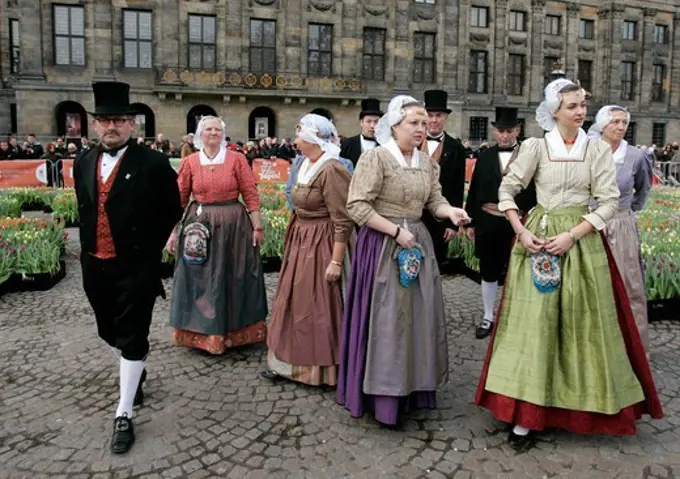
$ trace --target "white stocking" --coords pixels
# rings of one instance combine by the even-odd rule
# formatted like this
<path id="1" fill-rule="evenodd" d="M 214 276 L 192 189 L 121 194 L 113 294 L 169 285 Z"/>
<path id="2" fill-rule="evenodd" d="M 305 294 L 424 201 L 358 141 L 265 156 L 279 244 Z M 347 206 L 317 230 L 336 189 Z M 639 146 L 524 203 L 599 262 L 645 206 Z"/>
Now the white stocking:
<path id="1" fill-rule="evenodd" d="M 116 414 L 116 417 L 119 417 L 126 413 L 129 418 L 133 418 L 133 407 L 134 399 L 140 380 L 143 371 L 145 367 L 144 361 L 131 361 L 121 358 L 120 361 L 120 400 Z"/>
<path id="2" fill-rule="evenodd" d="M 494 320 L 494 306 L 496 298 L 498 287 L 498 282 L 490 282 L 482 281 L 482 292 L 484 307 L 484 319 L 493 322 Z"/>

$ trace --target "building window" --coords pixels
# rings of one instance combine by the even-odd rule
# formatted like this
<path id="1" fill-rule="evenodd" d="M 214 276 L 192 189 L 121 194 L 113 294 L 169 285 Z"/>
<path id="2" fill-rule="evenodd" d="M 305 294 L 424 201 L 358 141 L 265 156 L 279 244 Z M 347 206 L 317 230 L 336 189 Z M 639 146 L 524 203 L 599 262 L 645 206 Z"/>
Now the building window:
<path id="1" fill-rule="evenodd" d="M 518 118 L 517 120 L 520 131 L 518 135 L 518 141 L 522 141 L 525 139 L 526 131 L 526 123 L 524 118 Z"/>
<path id="2" fill-rule="evenodd" d="M 149 11 L 125 10 L 123 12 L 123 30 L 124 52 L 124 64 L 125 68 L 137 68 L 148 69 L 152 68 L 152 13 Z"/>
<path id="3" fill-rule="evenodd" d="M 525 81 L 525 55 L 511 54 L 509 55 L 508 72 L 508 94 L 520 96 L 523 95 L 523 89 Z"/>
<path id="4" fill-rule="evenodd" d="M 488 134 L 487 130 L 488 126 L 488 117 L 471 117 L 469 123 L 469 139 L 472 141 L 484 141 L 488 139 Z"/>
<path id="5" fill-rule="evenodd" d="M 623 40 L 637 40 L 637 21 L 631 21 L 625 20 L 622 25 L 622 36 Z"/>
<path id="6" fill-rule="evenodd" d="M 588 60 L 578 60 L 578 80 L 582 88 L 589 92 L 592 91 L 592 61 Z"/>
<path id="7" fill-rule="evenodd" d="M 250 19 L 250 38 L 249 59 L 250 71 L 257 73 L 276 73 L 276 20 L 271 20 Z"/>
<path id="8" fill-rule="evenodd" d="M 214 70 L 216 62 L 216 16 L 189 14 L 189 68 L 197 70 Z"/>
<path id="9" fill-rule="evenodd" d="M 414 82 L 427 83 L 433 83 L 435 80 L 435 45 L 436 35 L 432 33 L 416 32 L 414 36 Z"/>
<path id="10" fill-rule="evenodd" d="M 659 102 L 664 101 L 664 84 L 666 76 L 666 66 L 662 64 L 654 64 L 653 67 L 652 90 L 651 99 L 653 101 Z"/>
<path id="11" fill-rule="evenodd" d="M 85 51 L 84 16 L 84 7 L 78 6 L 54 5 L 54 55 L 56 65 L 65 65 L 84 66 L 86 57 Z"/>
<path id="12" fill-rule="evenodd" d="M 10 32 L 10 70 L 12 74 L 19 73 L 20 69 L 20 27 L 18 19 L 10 19 Z"/>
<path id="13" fill-rule="evenodd" d="M 543 66 L 544 81 L 544 85 L 547 85 L 551 80 L 551 73 L 558 67 L 559 63 L 559 57 L 546 56 L 548 57 L 544 57 Z"/>
<path id="14" fill-rule="evenodd" d="M 630 122 L 628 126 L 627 130 L 624 136 L 624 138 L 631 146 L 636 144 L 636 123 L 634 122 Z"/>
<path id="15" fill-rule="evenodd" d="M 586 19 L 581 19 L 579 26 L 579 38 L 584 39 L 590 39 L 588 40 L 594 39 L 594 33 L 595 21 Z"/>
<path id="16" fill-rule="evenodd" d="M 666 141 L 666 123 L 653 123 L 652 128 L 652 144 L 659 146 L 663 146 Z"/>
<path id="17" fill-rule="evenodd" d="M 415 0 L 415 3 L 426 4 L 434 5 L 436 2 L 436 0 Z"/>
<path id="18" fill-rule="evenodd" d="M 473 51 L 471 53 L 470 60 L 469 83 L 468 91 L 472 93 L 487 93 L 487 87 L 488 53 L 485 51 Z"/>
<path id="19" fill-rule="evenodd" d="M 487 7 L 483 7 L 471 6 L 471 26 L 475 27 L 486 28 L 488 27 L 488 16 L 489 10 Z"/>
<path id="20" fill-rule="evenodd" d="M 385 46 L 386 30 L 377 28 L 364 28 L 363 35 L 362 75 L 364 79 L 375 80 L 384 80 L 385 74 L 384 70 L 385 64 Z"/>
<path id="21" fill-rule="evenodd" d="M 526 31 L 525 12 L 519 11 L 509 11 L 509 30 L 514 31 L 522 31 L 520 32 Z"/>
<path id="22" fill-rule="evenodd" d="M 635 75 L 636 63 L 634 62 L 625 61 L 621 63 L 621 99 L 626 100 L 633 100 L 635 93 Z"/>
<path id="23" fill-rule="evenodd" d="M 658 24 L 654 26 L 653 43 L 658 44 L 665 44 L 669 43 L 668 29 L 667 25 L 658 25 Z"/>
<path id="24" fill-rule="evenodd" d="M 308 60 L 307 65 L 308 75 L 315 76 L 330 76 L 332 73 L 332 55 L 333 29 L 333 25 L 310 23 L 308 27 Z"/>
<path id="25" fill-rule="evenodd" d="M 544 28 L 544 33 L 550 35 L 560 35 L 561 27 L 561 17 L 556 15 L 547 15 L 545 19 Z"/>

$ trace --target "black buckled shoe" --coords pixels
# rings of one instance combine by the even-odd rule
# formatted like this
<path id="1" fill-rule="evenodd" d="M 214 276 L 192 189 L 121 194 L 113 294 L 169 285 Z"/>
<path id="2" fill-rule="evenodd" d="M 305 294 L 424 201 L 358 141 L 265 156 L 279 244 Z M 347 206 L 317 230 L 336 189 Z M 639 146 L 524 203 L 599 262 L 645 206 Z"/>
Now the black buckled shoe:
<path id="1" fill-rule="evenodd" d="M 511 431 L 509 434 L 508 441 L 509 445 L 517 452 L 520 453 L 527 452 L 535 446 L 536 442 L 535 436 L 533 431 L 529 431 L 528 435 L 518 435 Z"/>
<path id="2" fill-rule="evenodd" d="M 123 454 L 129 451 L 135 440 L 134 429 L 132 421 L 126 413 L 122 416 L 117 417 L 114 421 L 114 430 L 111 443 L 111 451 L 115 454 Z"/>
<path id="3" fill-rule="evenodd" d="M 146 379 L 146 370 L 144 369 L 140 378 L 139 384 L 134 397 L 133 407 L 135 407 L 143 405 L 144 399 L 144 395 L 142 386 Z"/>
<path id="4" fill-rule="evenodd" d="M 491 334 L 493 327 L 493 322 L 486 319 L 484 319 L 480 325 L 476 329 L 475 335 L 477 339 L 483 339 L 487 337 Z"/>
<path id="5" fill-rule="evenodd" d="M 274 381 L 281 379 L 281 376 L 274 371 L 270 370 L 260 371 L 260 376 L 266 379 Z"/>

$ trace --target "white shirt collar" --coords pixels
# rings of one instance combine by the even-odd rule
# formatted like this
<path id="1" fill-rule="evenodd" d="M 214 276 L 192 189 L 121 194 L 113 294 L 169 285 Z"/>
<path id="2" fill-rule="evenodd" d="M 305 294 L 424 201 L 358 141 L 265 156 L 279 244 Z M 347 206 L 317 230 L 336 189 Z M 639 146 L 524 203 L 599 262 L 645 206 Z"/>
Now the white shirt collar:
<path id="1" fill-rule="evenodd" d="M 225 147 L 221 147 L 218 153 L 215 158 L 211 159 L 206 155 L 203 149 L 200 150 L 199 155 L 200 165 L 209 165 L 224 164 L 227 151 Z"/>
<path id="2" fill-rule="evenodd" d="M 316 162 L 312 163 L 310 159 L 305 157 L 299 169 L 297 174 L 296 183 L 306 185 L 311 181 L 322 166 L 328 161 L 333 158 L 328 153 L 324 152 L 320 158 Z"/>
<path id="3" fill-rule="evenodd" d="M 623 164 L 626 156 L 628 144 L 626 140 L 621 140 L 621 141 L 616 151 L 613 152 L 613 159 L 616 164 Z"/>
<path id="4" fill-rule="evenodd" d="M 569 151 L 568 151 L 560 133 L 558 129 L 556 128 L 547 133 L 545 137 L 550 150 L 551 158 L 578 159 L 582 159 L 588 139 L 586 133 L 581 129 L 578 130 L 578 135 L 575 143 Z"/>
<path id="5" fill-rule="evenodd" d="M 401 166 L 405 168 L 412 168 L 417 169 L 420 165 L 420 159 L 419 157 L 420 153 L 418 149 L 414 147 L 410 167 L 406 162 L 404 157 L 395 140 L 391 139 L 382 146 L 386 148 L 392 155 Z"/>
<path id="6" fill-rule="evenodd" d="M 123 147 L 114 154 L 113 155 L 108 152 L 104 151 L 102 154 L 102 158 L 108 157 L 109 158 L 114 160 L 118 160 L 121 158 L 128 148 L 128 146 Z"/>

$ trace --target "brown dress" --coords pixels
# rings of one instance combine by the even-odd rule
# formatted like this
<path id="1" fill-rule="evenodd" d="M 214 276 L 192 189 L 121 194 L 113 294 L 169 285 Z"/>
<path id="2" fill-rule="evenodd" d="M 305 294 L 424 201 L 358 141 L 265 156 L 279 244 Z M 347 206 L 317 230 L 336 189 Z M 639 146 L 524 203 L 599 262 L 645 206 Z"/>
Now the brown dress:
<path id="1" fill-rule="evenodd" d="M 334 243 L 348 241 L 354 230 L 354 225 L 347 212 L 346 204 L 350 180 L 350 173 L 338 160 L 330 159 L 307 184 L 296 184 L 291 195 L 296 208 L 286 232 L 285 249 L 278 287 L 268 328 L 267 343 L 269 348 L 268 361 L 269 368 L 280 375 L 290 379 L 312 385 L 336 385 L 343 311 L 343 300 L 340 281 L 329 283 L 325 278 L 326 269 L 331 262 Z"/>

